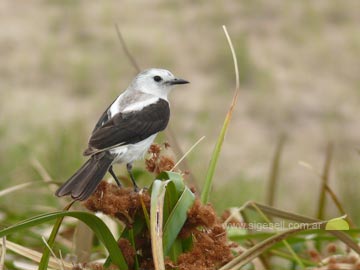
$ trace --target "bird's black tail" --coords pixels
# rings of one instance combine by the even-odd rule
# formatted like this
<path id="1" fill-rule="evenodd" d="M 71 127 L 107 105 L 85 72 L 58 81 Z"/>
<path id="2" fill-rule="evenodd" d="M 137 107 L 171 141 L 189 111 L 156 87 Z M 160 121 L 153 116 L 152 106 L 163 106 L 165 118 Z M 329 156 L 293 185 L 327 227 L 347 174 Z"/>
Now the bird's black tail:
<path id="1" fill-rule="evenodd" d="M 56 191 L 55 195 L 59 197 L 69 195 L 76 200 L 84 200 L 88 198 L 96 189 L 96 188 L 101 181 L 111 165 L 114 158 L 106 151 L 93 155 L 72 177 L 68 180 Z"/>

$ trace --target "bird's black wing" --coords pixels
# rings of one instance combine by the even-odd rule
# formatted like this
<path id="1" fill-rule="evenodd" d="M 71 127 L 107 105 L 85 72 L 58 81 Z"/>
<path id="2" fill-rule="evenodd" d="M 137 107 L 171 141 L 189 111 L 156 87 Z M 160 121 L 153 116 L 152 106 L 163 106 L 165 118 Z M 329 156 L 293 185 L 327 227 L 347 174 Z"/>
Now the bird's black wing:
<path id="1" fill-rule="evenodd" d="M 87 150 L 85 150 L 85 154 L 89 155 L 100 150 L 107 149 L 115 146 L 127 144 L 134 144 L 141 141 L 154 134 L 165 129 L 168 123 L 170 115 L 170 110 L 168 102 L 160 98 L 156 103 L 144 107 L 141 110 L 117 114 L 102 125 L 95 129 L 89 140 L 89 146 Z"/>

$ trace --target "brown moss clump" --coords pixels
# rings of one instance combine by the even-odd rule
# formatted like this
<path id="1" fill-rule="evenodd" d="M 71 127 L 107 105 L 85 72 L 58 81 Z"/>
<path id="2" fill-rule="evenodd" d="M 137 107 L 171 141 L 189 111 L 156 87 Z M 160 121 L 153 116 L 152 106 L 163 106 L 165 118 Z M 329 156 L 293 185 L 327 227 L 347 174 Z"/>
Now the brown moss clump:
<path id="1" fill-rule="evenodd" d="M 181 270 L 204 270 L 215 269 L 228 262 L 232 259 L 230 247 L 226 238 L 226 232 L 216 215 L 215 211 L 211 205 L 203 205 L 197 198 L 188 213 L 188 218 L 180 234 L 180 237 L 187 237 L 191 235 L 193 236 L 194 242 L 193 246 L 191 250 L 179 256 L 178 261 L 177 268 Z"/>
<path id="2" fill-rule="evenodd" d="M 196 269 L 201 270 L 216 269 L 222 265 L 228 262 L 232 259 L 230 248 L 227 243 L 226 234 L 224 228 L 220 225 L 215 225 L 211 230 L 201 231 L 195 230 L 193 234 L 195 240 L 194 245 L 191 251 L 185 253 L 179 256 L 178 261 L 178 269 L 183 270 L 194 270 Z"/>
<path id="3" fill-rule="evenodd" d="M 187 220 L 180 233 L 181 238 L 186 238 L 190 236 L 194 231 L 197 227 L 202 227 L 206 229 L 214 227 L 215 223 L 217 219 L 216 214 L 212 206 L 210 205 L 202 205 L 199 199 L 196 199 L 193 205 L 188 212 L 188 216 Z"/>
<path id="4" fill-rule="evenodd" d="M 149 212 L 150 206 L 150 196 L 146 191 L 142 194 L 134 192 L 132 188 L 119 188 L 117 185 L 108 183 L 104 181 L 102 181 L 93 195 L 89 199 L 84 202 L 84 206 L 91 211 L 96 212 L 101 212 L 105 214 L 116 218 L 124 222 L 127 226 L 131 226 L 133 222 L 135 216 L 138 211 L 142 211 L 141 200 L 143 201 Z"/>

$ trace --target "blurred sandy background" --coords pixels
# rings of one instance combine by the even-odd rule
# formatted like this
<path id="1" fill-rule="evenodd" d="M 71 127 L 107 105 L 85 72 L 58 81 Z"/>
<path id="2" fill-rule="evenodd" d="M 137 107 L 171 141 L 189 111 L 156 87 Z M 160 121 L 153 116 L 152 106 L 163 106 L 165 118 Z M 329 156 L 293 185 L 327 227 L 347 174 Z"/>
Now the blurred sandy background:
<path id="1" fill-rule="evenodd" d="M 129 47 L 142 68 L 163 67 L 192 82 L 189 86 L 179 88 L 172 93 L 172 118 L 170 123 L 184 152 L 202 135 L 207 137 L 189 157 L 192 171 L 199 183 L 203 182 L 210 156 L 233 93 L 234 79 L 232 59 L 220 25 L 226 24 L 237 50 L 241 79 L 241 95 L 223 149 L 217 171 L 212 198 L 219 210 L 229 206 L 239 206 L 250 198 L 263 202 L 273 153 L 280 134 L 287 134 L 280 174 L 280 183 L 276 198 L 276 206 L 314 216 L 321 182 L 316 172 L 322 170 L 327 142 L 332 141 L 335 145 L 330 184 L 353 216 L 360 220 L 360 214 L 357 210 L 360 170 L 358 153 L 360 120 L 360 64 L 360 2 L 355 0 L 343 1 L 259 1 L 145 1 L 16 1 L 5 0 L 0 2 L 0 140 L 0 162 L 1 188 L 41 178 L 31 165 L 32 158 L 37 158 L 56 181 L 63 181 L 84 161 L 81 155 L 93 126 L 104 109 L 130 82 L 135 72 L 121 48 L 113 24 L 118 24 Z M 299 160 L 311 164 L 315 172 L 299 165 Z M 339 214 L 333 208 L 329 207 L 328 217 Z M 23 207 L 21 199 L 14 206 Z"/>

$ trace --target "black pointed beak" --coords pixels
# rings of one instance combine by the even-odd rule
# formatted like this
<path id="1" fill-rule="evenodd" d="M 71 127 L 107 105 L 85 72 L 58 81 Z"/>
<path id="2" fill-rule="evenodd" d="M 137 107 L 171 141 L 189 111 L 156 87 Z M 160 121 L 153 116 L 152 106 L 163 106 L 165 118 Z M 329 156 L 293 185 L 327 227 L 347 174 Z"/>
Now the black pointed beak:
<path id="1" fill-rule="evenodd" d="M 174 79 L 173 79 L 167 82 L 171 85 L 183 84 L 187 84 L 190 82 L 183 79 L 177 78 L 176 78 Z"/>

